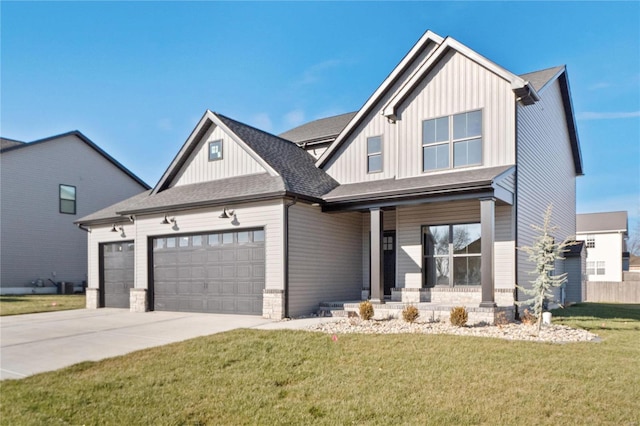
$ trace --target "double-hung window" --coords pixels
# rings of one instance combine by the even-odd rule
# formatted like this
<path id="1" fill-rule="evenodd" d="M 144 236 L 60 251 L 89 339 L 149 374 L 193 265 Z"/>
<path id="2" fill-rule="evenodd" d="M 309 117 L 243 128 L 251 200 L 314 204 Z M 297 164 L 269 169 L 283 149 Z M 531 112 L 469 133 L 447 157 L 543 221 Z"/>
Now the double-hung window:
<path id="1" fill-rule="evenodd" d="M 478 110 L 423 121 L 422 138 L 423 171 L 429 171 L 469 166 L 482 164 L 482 111 Z"/>
<path id="2" fill-rule="evenodd" d="M 479 223 L 465 224 L 426 226 L 422 226 L 423 251 L 423 266 L 424 282 L 427 287 L 440 286 L 457 286 L 480 285 L 481 247 L 481 228 Z"/>
<path id="3" fill-rule="evenodd" d="M 382 172 L 382 136 L 376 136 L 367 138 L 367 172 L 369 173 Z"/>
<path id="4" fill-rule="evenodd" d="M 587 235 L 586 238 L 586 247 L 589 248 L 595 248 L 595 236 L 593 235 Z"/>
<path id="5" fill-rule="evenodd" d="M 76 186 L 60 184 L 59 187 L 59 212 L 66 214 L 76 214 Z"/>

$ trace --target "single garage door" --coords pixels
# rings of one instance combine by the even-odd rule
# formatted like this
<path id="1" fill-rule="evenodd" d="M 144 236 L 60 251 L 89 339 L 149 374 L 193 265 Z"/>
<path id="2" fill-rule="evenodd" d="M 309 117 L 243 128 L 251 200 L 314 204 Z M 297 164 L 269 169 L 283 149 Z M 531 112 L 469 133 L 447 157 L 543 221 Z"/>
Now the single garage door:
<path id="1" fill-rule="evenodd" d="M 129 308 L 130 293 L 130 289 L 134 287 L 134 244 L 132 240 L 127 242 L 107 243 L 101 245 L 102 269 L 102 274 L 100 293 L 101 301 L 101 306 L 119 308 Z"/>
<path id="2" fill-rule="evenodd" d="M 153 304 L 155 310 L 215 313 L 252 314 L 258 315 L 262 314 L 262 296 L 265 283 L 265 264 L 264 229 L 248 230 L 190 235 L 183 235 L 153 239 Z"/>

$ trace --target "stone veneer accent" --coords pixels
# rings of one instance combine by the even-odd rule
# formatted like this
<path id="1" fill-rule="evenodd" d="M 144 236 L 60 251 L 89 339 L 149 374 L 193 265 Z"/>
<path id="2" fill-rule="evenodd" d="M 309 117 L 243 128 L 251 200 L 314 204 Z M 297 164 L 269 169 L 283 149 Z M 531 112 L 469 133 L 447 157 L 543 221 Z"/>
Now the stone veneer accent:
<path id="1" fill-rule="evenodd" d="M 276 289 L 263 289 L 263 318 L 272 319 L 280 319 L 284 318 L 284 291 Z"/>
<path id="2" fill-rule="evenodd" d="M 396 288 L 392 289 L 392 302 L 417 303 L 425 302 L 450 305 L 480 305 L 482 296 L 480 287 L 435 287 L 433 288 Z M 513 289 L 494 289 L 494 295 L 495 301 L 498 306 L 510 306 L 514 305 Z"/>
<path id="3" fill-rule="evenodd" d="M 99 307 L 99 289 L 95 288 L 86 288 L 86 309 L 98 309 Z"/>
<path id="4" fill-rule="evenodd" d="M 136 288 L 132 288 L 130 291 L 130 312 L 145 312 L 149 311 L 148 306 L 147 289 Z"/>

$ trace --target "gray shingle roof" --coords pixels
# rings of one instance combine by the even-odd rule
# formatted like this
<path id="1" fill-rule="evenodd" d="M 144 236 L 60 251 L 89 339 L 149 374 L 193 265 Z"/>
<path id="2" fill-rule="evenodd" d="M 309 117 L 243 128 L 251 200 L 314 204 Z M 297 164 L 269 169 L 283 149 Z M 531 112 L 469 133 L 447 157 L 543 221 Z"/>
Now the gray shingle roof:
<path id="1" fill-rule="evenodd" d="M 342 185 L 325 195 L 323 199 L 328 202 L 339 202 L 374 199 L 399 196 L 407 196 L 418 193 L 427 195 L 431 193 L 438 193 L 456 190 L 478 189 L 489 188 L 496 177 L 514 166 L 500 166 L 498 167 L 486 168 L 464 171 L 458 171 L 434 175 L 400 179 L 388 179 Z"/>
<path id="2" fill-rule="evenodd" d="M 528 73 L 520 75 L 521 78 L 531 83 L 536 91 L 538 91 L 548 83 L 551 78 L 552 78 L 565 68 L 563 66 L 558 66 L 549 68 Z"/>
<path id="3" fill-rule="evenodd" d="M 346 126 L 351 119 L 355 116 L 357 112 L 350 112 L 335 116 L 319 119 L 302 125 L 287 131 L 279 135 L 280 137 L 296 143 L 301 144 L 312 142 L 332 142 Z"/>
<path id="4" fill-rule="evenodd" d="M 580 233 L 599 232 L 605 232 L 609 231 L 614 232 L 620 231 L 626 233 L 628 229 L 628 220 L 626 211 L 620 211 L 616 212 L 593 213 L 583 214 L 576 214 L 576 232 Z"/>
<path id="5" fill-rule="evenodd" d="M 24 144 L 24 142 L 11 139 L 5 138 L 0 137 L 0 150 L 3 150 L 7 148 Z"/>
<path id="6" fill-rule="evenodd" d="M 126 219 L 125 217 L 121 216 L 118 212 L 136 204 L 138 202 L 146 198 L 152 190 L 148 190 L 141 193 L 107 207 L 83 217 L 74 222 L 82 224 L 92 222 L 92 223 L 103 222 L 111 222 L 109 221 L 117 222 Z"/>
<path id="7" fill-rule="evenodd" d="M 324 171 L 315 166 L 315 159 L 303 149 L 289 141 L 236 121 L 220 114 L 214 113 L 225 125 L 245 142 L 252 150 L 269 164 L 282 177 L 285 189 L 289 192 L 303 196 L 319 198 L 336 187 L 339 184 Z"/>

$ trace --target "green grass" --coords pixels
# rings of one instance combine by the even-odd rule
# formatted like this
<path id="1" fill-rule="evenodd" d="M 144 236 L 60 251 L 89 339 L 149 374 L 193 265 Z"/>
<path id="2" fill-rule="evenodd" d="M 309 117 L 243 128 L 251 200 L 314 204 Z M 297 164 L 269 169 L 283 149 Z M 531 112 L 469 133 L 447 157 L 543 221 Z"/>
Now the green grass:
<path id="1" fill-rule="evenodd" d="M 36 424 L 160 424 L 164 425 L 321 424 L 331 425 L 354 424 L 586 424 L 637 425 L 640 421 L 640 305 L 602 305 L 584 304 L 554 312 L 557 322 L 582 326 L 602 336 L 601 343 L 550 344 L 443 335 L 340 335 L 335 343 L 329 335 L 300 331 L 238 330 L 147 350 L 95 363 L 89 361 L 63 370 L 1 383 L 0 423 L 9 425 Z"/>
<path id="2" fill-rule="evenodd" d="M 5 296 L 0 296 L 0 316 L 45 312 L 75 309 L 81 309 L 85 307 L 85 295 L 9 295 Z"/>

